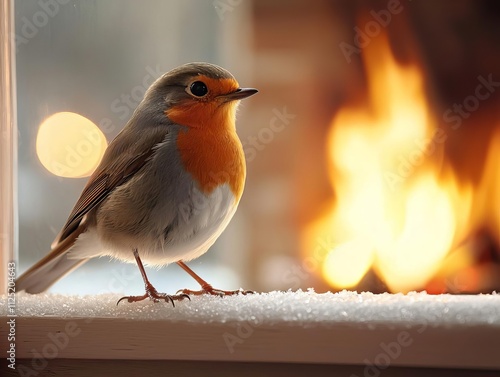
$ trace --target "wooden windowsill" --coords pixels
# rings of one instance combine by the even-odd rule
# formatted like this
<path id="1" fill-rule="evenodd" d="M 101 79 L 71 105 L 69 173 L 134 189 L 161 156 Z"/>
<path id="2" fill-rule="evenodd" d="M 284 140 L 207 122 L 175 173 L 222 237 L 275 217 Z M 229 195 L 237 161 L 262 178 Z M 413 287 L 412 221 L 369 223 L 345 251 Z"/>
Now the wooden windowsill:
<path id="1" fill-rule="evenodd" d="M 46 368 L 74 368 L 75 373 L 82 372 L 81 366 L 94 360 L 104 368 L 113 366 L 127 372 L 137 367 L 160 368 L 166 361 L 173 367 L 186 368 L 184 361 L 191 361 L 190 365 L 208 365 L 249 369 L 285 367 L 297 372 L 303 368 L 349 368 L 349 373 L 361 376 L 371 366 L 387 375 L 404 375 L 404 368 L 440 368 L 486 370 L 500 370 L 500 295 L 463 296 L 397 295 L 376 295 L 345 292 L 338 294 L 319 295 L 312 292 L 286 293 L 273 292 L 269 294 L 223 298 L 195 298 L 191 301 L 177 303 L 176 308 L 163 303 L 154 304 L 150 302 L 115 305 L 118 295 L 104 295 L 84 298 L 57 296 L 19 296 L 15 329 L 16 341 L 16 359 L 29 366 L 35 358 L 47 359 Z M 1 337 L 3 345 L 7 337 L 5 301 L 4 297 L 1 302 Z M 231 364 L 240 361 L 249 364 Z M 453 375 L 460 375 L 456 369 Z"/>

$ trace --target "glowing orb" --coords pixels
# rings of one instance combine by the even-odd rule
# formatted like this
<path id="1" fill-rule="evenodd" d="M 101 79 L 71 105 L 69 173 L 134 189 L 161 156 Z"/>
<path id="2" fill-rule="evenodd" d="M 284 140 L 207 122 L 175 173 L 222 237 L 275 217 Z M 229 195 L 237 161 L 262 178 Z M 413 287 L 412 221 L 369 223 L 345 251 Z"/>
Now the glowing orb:
<path id="1" fill-rule="evenodd" d="M 85 177 L 91 175 L 100 162 L 107 147 L 107 142 L 105 136 L 97 126 L 90 120 L 78 114 L 69 112 L 60 112 L 53 115 L 43 121 L 39 128 L 36 141 L 36 149 L 39 160 L 46 169 L 55 175 L 62 177 L 75 178 Z"/>

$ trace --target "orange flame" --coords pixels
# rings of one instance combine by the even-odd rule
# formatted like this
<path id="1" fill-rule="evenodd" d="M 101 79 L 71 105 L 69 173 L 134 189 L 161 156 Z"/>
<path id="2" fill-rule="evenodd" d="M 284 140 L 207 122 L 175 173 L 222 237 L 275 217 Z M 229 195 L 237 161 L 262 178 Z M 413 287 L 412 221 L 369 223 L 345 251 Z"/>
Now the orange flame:
<path id="1" fill-rule="evenodd" d="M 322 272 L 326 281 L 336 289 L 355 287 L 370 268 L 374 269 L 392 291 L 405 292 L 421 288 L 439 271 L 449 252 L 485 219 L 498 232 L 500 225 L 500 213 L 486 215 L 476 208 L 487 208 L 488 199 L 500 209 L 500 193 L 490 187 L 498 187 L 500 180 L 498 165 L 500 145 L 500 134 L 493 140 L 485 170 L 485 181 L 475 188 L 471 183 L 460 181 L 443 152 L 448 134 L 439 125 L 426 98 L 422 70 L 416 65 L 402 66 L 394 59 L 386 36 L 381 36 L 371 41 L 364 53 L 368 85 L 368 101 L 361 106 L 342 107 L 333 120 L 328 139 L 328 144 L 331 184 L 335 189 L 336 199 L 328 206 L 326 214 L 306 229 L 303 239 L 303 250 L 312 250 L 319 239 L 333 238 L 334 243 L 324 259 Z"/>

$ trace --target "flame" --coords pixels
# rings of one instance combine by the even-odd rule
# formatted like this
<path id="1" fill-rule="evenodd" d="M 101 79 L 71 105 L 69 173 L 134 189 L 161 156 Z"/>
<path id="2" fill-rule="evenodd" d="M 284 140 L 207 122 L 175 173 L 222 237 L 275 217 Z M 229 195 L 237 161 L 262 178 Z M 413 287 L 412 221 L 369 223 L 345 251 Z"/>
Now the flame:
<path id="1" fill-rule="evenodd" d="M 474 218 L 476 222 L 485 219 L 485 224 L 496 240 L 500 240 L 500 151 L 500 123 L 496 132 L 491 139 L 485 164 L 481 180 L 478 187 L 478 193 L 475 199 L 474 208 L 477 208 Z"/>
<path id="2" fill-rule="evenodd" d="M 325 214 L 304 231 L 303 250 L 311 250 L 319 239 L 333 238 L 333 242 L 324 259 L 322 272 L 325 279 L 331 286 L 341 289 L 356 286 L 371 267 L 385 283 L 390 291 L 405 292 L 424 287 L 440 269 L 448 254 L 485 215 L 476 213 L 476 208 L 487 208 L 487 197 L 499 208 L 500 198 L 498 191 L 491 191 L 491 179 L 500 182 L 498 170 L 499 152 L 490 152 L 486 169 L 493 174 L 478 186 L 483 195 L 475 195 L 473 184 L 460 181 L 444 154 L 444 145 L 450 131 L 440 128 L 426 97 L 422 71 L 418 65 L 401 65 L 395 60 L 386 37 L 382 35 L 373 40 L 363 53 L 366 67 L 368 101 L 354 106 L 341 108 L 333 119 L 328 138 L 330 178 L 336 197 L 328 206 Z M 488 221 L 498 231 L 500 224 L 498 213 Z M 492 142 L 500 151 L 500 134 Z"/>

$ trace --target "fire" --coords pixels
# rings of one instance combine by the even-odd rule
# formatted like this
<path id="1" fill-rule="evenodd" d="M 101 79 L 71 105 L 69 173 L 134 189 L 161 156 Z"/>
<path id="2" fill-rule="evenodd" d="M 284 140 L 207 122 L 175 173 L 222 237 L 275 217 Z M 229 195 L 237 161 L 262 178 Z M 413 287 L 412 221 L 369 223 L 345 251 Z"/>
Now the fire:
<path id="1" fill-rule="evenodd" d="M 422 69 L 417 65 L 402 65 L 395 60 L 386 37 L 380 35 L 363 51 L 368 85 L 366 102 L 341 108 L 333 119 L 328 138 L 330 178 L 336 198 L 327 206 L 326 214 L 306 229 L 303 239 L 303 250 L 312 250 L 320 239 L 333 238 L 333 242 L 323 261 L 322 272 L 325 279 L 332 287 L 349 288 L 357 285 L 369 269 L 373 269 L 393 292 L 406 292 L 424 287 L 442 267 L 450 252 L 487 216 L 478 209 L 492 207 L 485 203 L 489 200 L 498 207 L 500 203 L 498 191 L 491 190 L 491 182 L 481 182 L 476 188 L 469 182 L 460 181 L 444 153 L 444 146 L 451 131 L 442 129 L 426 97 Z M 491 152 L 485 170 L 491 171 L 488 180 L 496 180 L 497 188 L 500 179 L 498 172 L 499 152 Z M 497 212 L 488 222 L 498 231 L 499 217 Z M 500 135 L 492 141 L 500 151 Z"/>

